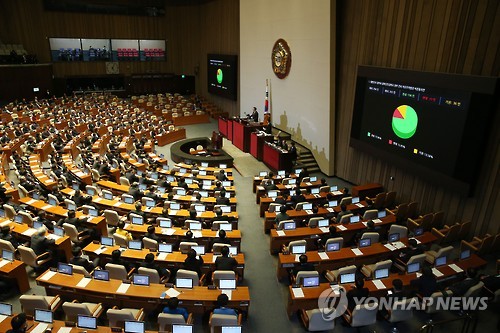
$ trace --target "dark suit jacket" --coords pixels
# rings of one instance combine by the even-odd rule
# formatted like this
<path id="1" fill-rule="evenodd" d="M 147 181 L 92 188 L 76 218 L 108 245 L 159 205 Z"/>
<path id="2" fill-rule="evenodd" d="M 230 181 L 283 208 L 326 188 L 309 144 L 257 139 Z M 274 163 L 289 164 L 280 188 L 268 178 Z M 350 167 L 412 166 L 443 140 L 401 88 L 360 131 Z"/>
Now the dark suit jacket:
<path id="1" fill-rule="evenodd" d="M 219 205 L 230 205 L 230 199 L 228 198 L 219 196 L 216 200 L 216 204 Z"/>
<path id="2" fill-rule="evenodd" d="M 296 276 L 298 272 L 303 271 L 315 271 L 315 268 L 313 264 L 311 263 L 303 263 L 305 264 L 300 264 L 300 265 L 293 268 L 293 275 Z"/>
<path id="3" fill-rule="evenodd" d="M 231 257 L 226 257 L 220 256 L 222 257 L 218 257 L 215 262 L 215 266 L 216 270 L 232 270 L 236 269 L 237 263 L 236 259 L 235 259 Z"/>
<path id="4" fill-rule="evenodd" d="M 428 297 L 433 293 L 438 290 L 437 282 L 435 277 L 433 276 L 426 276 L 422 275 L 420 278 L 411 281 L 411 286 L 417 288 L 417 292 L 422 296 L 424 297 Z"/>
<path id="5" fill-rule="evenodd" d="M 202 274 L 201 272 L 201 268 L 203 264 L 203 260 L 202 257 L 199 257 L 199 259 L 190 260 L 189 258 L 186 258 L 184 262 L 183 268 L 187 270 L 189 270 L 197 272 L 197 273 L 200 278 Z"/>
<path id="6" fill-rule="evenodd" d="M 40 255 L 49 250 L 48 247 L 54 244 L 56 242 L 53 240 L 49 239 L 44 236 L 36 235 L 36 234 L 31 237 L 31 247 L 35 253 L 36 255 Z"/>
<path id="7" fill-rule="evenodd" d="M 470 288 L 478 283 L 478 279 L 474 278 L 475 279 L 469 278 L 467 278 L 462 281 L 456 283 L 450 286 L 449 289 L 453 292 L 453 296 L 457 296 L 459 297 L 464 295 L 467 291 Z"/>
<path id="8" fill-rule="evenodd" d="M 81 257 L 82 256 L 75 256 L 77 257 L 73 257 L 70 261 L 70 263 L 74 265 L 78 265 L 83 267 L 88 271 L 86 272 L 90 272 L 95 268 L 92 262 L 90 262 L 86 259 Z"/>
<path id="9" fill-rule="evenodd" d="M 355 303 L 354 298 L 360 299 L 360 298 L 369 296 L 369 289 L 367 288 L 357 289 L 359 288 L 354 288 L 350 290 L 349 290 L 346 295 L 348 300 L 348 309 L 352 311 L 355 307 L 356 305 L 356 301 Z"/>

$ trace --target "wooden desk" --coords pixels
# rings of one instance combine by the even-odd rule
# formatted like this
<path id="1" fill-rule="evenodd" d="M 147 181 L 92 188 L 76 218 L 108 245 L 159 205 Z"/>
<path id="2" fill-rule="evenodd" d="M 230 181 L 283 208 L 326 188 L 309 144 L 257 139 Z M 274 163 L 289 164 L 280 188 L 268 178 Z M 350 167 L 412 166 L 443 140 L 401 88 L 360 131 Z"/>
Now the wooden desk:
<path id="1" fill-rule="evenodd" d="M 321 228 L 300 227 L 293 230 L 282 230 L 286 234 L 283 236 L 279 236 L 277 229 L 271 229 L 270 234 L 271 238 L 270 243 L 270 253 L 273 254 L 279 253 L 283 245 L 287 245 L 290 241 L 303 239 L 307 241 L 307 248 L 311 249 L 314 245 L 314 242 L 322 235 L 329 232 L 329 227 Z M 342 230 L 337 227 L 337 231 L 343 235 L 344 242 L 348 242 L 359 231 L 366 229 L 364 222 L 357 222 L 357 223 L 341 225 L 347 230 Z M 376 226 L 382 228 L 379 231 L 380 234 L 384 234 L 386 230 L 391 224 L 396 222 L 396 219 L 394 215 L 389 215 L 383 218 L 382 218 L 380 223 L 376 223 Z"/>
<path id="2" fill-rule="evenodd" d="M 265 213 L 269 208 L 270 204 L 275 202 L 274 198 L 270 198 L 266 196 L 261 196 L 260 198 L 260 202 L 259 206 L 260 206 L 259 212 L 261 217 L 264 217 Z M 305 201 L 318 204 L 318 203 L 325 202 L 327 197 L 328 193 L 324 192 L 321 192 L 317 195 L 309 194 L 305 194 L 304 196 L 306 200 Z M 339 191 L 335 192 L 337 193 L 333 193 L 329 192 L 333 195 L 333 200 L 340 200 L 340 199 L 343 195 L 343 193 Z"/>
<path id="3" fill-rule="evenodd" d="M 26 293 L 30 288 L 28 277 L 26 269 L 24 262 L 17 260 L 10 262 L 0 259 L 0 276 L 10 279 L 12 279 L 16 281 L 19 290 L 21 294 Z"/>
<path id="4" fill-rule="evenodd" d="M 318 188 L 321 186 L 321 182 L 322 181 L 318 180 L 314 182 L 302 182 L 298 185 L 301 189 L 314 188 Z M 259 204 L 260 202 L 260 198 L 266 194 L 267 194 L 264 187 L 260 185 L 256 187 L 256 203 Z M 290 185 L 276 184 L 277 187 L 280 192 L 282 192 L 286 190 L 291 190 L 296 188 L 296 185 Z"/>
<path id="5" fill-rule="evenodd" d="M 197 166 L 197 169 L 201 171 L 202 170 L 206 171 L 208 175 L 212 175 L 220 172 L 221 168 L 215 167 L 207 167 Z M 180 162 L 182 163 L 176 163 L 173 168 L 183 168 L 191 170 L 193 167 L 193 165 L 184 163 Z M 226 168 L 224 169 L 223 169 L 228 176 L 232 175 L 232 168 Z"/>
<path id="6" fill-rule="evenodd" d="M 174 126 L 181 126 L 193 124 L 208 123 L 210 122 L 210 118 L 208 114 L 203 114 L 199 115 L 192 115 L 186 116 L 172 117 L 172 119 Z"/>
<path id="7" fill-rule="evenodd" d="M 186 133 L 185 128 L 176 128 L 175 130 L 171 131 L 169 131 L 166 133 L 158 135 L 154 138 L 158 141 L 158 146 L 164 146 L 167 144 L 186 138 Z"/>
<path id="8" fill-rule="evenodd" d="M 263 146 L 263 161 L 270 169 L 274 171 L 283 170 L 290 170 L 292 167 L 292 162 L 291 155 L 288 151 L 284 150 L 284 151 L 278 149 L 266 142 Z"/>
<path id="9" fill-rule="evenodd" d="M 360 200 L 365 200 L 366 197 L 374 197 L 379 193 L 383 191 L 383 185 L 382 185 L 378 183 L 369 183 L 364 185 L 354 186 L 352 189 L 352 196 L 355 197 L 355 196 L 360 197 Z"/>
<path id="10" fill-rule="evenodd" d="M 155 255 L 155 262 L 162 267 L 164 267 L 175 270 L 183 268 L 183 265 L 187 255 L 175 250 L 174 252 L 168 254 L 165 259 L 158 258 L 158 252 L 153 252 Z M 111 262 L 111 255 L 114 250 L 121 248 L 118 246 L 107 247 L 102 253 L 98 253 L 102 244 L 90 243 L 82 250 L 87 254 L 93 257 L 98 257 L 105 259 L 101 261 L 101 267 L 104 267 L 103 262 Z M 143 262 L 146 255 L 151 252 L 149 249 L 135 250 L 131 249 L 127 249 L 121 253 L 121 257 L 137 264 Z M 203 273 L 212 273 L 215 269 L 215 261 L 216 257 L 210 252 L 208 252 L 202 256 L 204 263 L 202 270 Z M 243 253 L 239 253 L 234 257 L 238 263 L 236 270 L 240 279 L 244 279 L 245 258 Z"/>
<path id="11" fill-rule="evenodd" d="M 306 288 L 302 288 L 305 297 L 296 298 L 292 291 L 292 286 L 289 286 L 289 294 L 287 306 L 287 312 L 290 317 L 299 310 L 302 309 L 306 310 L 313 309 L 318 307 L 318 299 L 323 291 L 331 288 L 330 283 L 322 283 L 319 287 Z M 374 284 L 372 280 L 367 280 L 364 285 L 364 287 L 369 289 L 371 296 L 380 298 L 387 294 L 387 290 L 392 288 L 392 281 L 395 279 L 400 279 L 405 287 L 410 287 L 411 281 L 417 278 L 416 273 L 410 274 L 392 274 L 387 278 L 379 280 L 387 287 L 379 290 Z M 470 258 L 456 262 L 455 263 L 456 265 L 465 271 L 470 268 L 477 268 L 487 265 L 486 261 L 476 255 L 472 255 Z M 445 275 L 437 278 L 438 282 L 455 278 L 462 273 L 458 273 L 447 265 L 437 269 Z M 353 286 L 352 284 L 345 284 L 343 286 L 346 291 L 352 290 Z"/>
<path id="12" fill-rule="evenodd" d="M 45 161 L 47 160 L 47 156 L 53 151 L 52 145 L 51 144 L 55 137 L 55 136 L 52 135 L 46 139 L 36 145 L 35 150 L 35 151 L 39 156 L 41 161 Z"/>
<path id="13" fill-rule="evenodd" d="M 170 297 L 161 298 L 162 294 L 170 288 L 166 287 L 162 284 L 151 284 L 149 287 L 130 284 L 126 293 L 118 293 L 117 290 L 123 282 L 119 280 L 101 281 L 91 279 L 85 287 L 77 285 L 85 276 L 75 273 L 71 275 L 56 273 L 46 282 L 45 277 L 49 270 L 36 279 L 38 285 L 44 286 L 48 296 L 60 295 L 63 300 L 71 300 L 76 299 L 80 302 L 102 302 L 104 307 L 118 306 L 118 308 L 143 308 L 147 311 L 160 311 L 166 304 L 166 299 Z M 210 290 L 206 287 L 198 286 L 191 289 L 177 289 L 180 293 L 177 297 L 182 302 L 182 306 L 186 308 L 190 312 L 202 314 L 212 310 L 215 306 L 217 297 L 222 293 L 219 289 Z M 239 287 L 232 291 L 232 297 L 227 306 L 248 313 L 250 302 L 249 287 Z"/>
<path id="14" fill-rule="evenodd" d="M 251 155 L 255 157 L 257 160 L 262 161 L 263 157 L 263 150 L 264 142 L 268 142 L 273 141 L 274 137 L 273 135 L 265 134 L 261 134 L 256 132 L 252 132 L 250 135 L 250 151 Z"/>
<path id="15" fill-rule="evenodd" d="M 281 176 L 276 175 L 272 177 L 273 180 L 276 185 L 281 184 L 283 179 L 288 178 L 298 178 L 298 174 L 292 173 L 287 177 Z M 260 185 L 264 179 L 267 179 L 267 177 L 255 176 L 253 180 L 253 184 L 252 189 L 253 187 L 253 192 L 256 193 L 257 186 L 261 186 Z"/>
<path id="16" fill-rule="evenodd" d="M 81 182 L 87 185 L 92 185 L 92 180 L 91 175 L 84 172 L 79 169 L 74 163 L 74 161 L 70 154 L 63 154 L 62 157 L 63 162 L 66 167 L 71 174 L 77 179 Z"/>
<path id="17" fill-rule="evenodd" d="M 398 250 L 391 251 L 381 243 L 376 243 L 361 249 L 363 255 L 357 256 L 351 249 L 345 247 L 335 252 L 324 252 L 328 255 L 328 259 L 321 259 L 318 251 L 310 251 L 305 254 L 308 256 L 308 262 L 313 263 L 316 267 L 317 271 L 322 272 L 328 269 L 329 270 L 337 269 L 344 266 L 351 265 L 371 264 L 377 261 L 388 259 L 402 251 Z M 288 271 L 294 268 L 298 263 L 298 255 L 279 253 L 279 262 L 277 268 L 277 276 L 278 280 L 282 280 L 288 276 Z M 437 240 L 435 236 L 428 232 L 416 238 L 423 244 L 431 243 Z M 401 242 L 407 245 L 407 239 L 402 239 Z"/>
<path id="18" fill-rule="evenodd" d="M 45 188 L 49 189 L 50 190 L 55 186 L 57 185 L 57 182 L 53 180 L 44 173 L 40 165 L 39 155 L 34 154 L 29 157 L 29 165 L 32 173 L 40 184 Z"/>

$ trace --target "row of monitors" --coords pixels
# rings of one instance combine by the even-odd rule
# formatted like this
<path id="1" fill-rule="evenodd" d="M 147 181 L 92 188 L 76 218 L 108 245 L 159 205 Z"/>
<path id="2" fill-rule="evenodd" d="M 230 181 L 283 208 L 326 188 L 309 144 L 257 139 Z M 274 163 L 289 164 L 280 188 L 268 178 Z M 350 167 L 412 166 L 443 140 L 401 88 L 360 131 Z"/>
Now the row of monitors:
<path id="1" fill-rule="evenodd" d="M 82 315 L 78 315 L 77 318 L 76 326 L 81 329 L 88 329 L 97 330 L 97 317 Z M 52 310 L 36 309 L 34 311 L 34 321 L 41 323 L 52 324 L 54 320 L 53 318 L 53 314 Z M 145 321 L 124 321 L 124 333 L 145 333 Z M 188 324 L 174 324 L 172 327 L 172 333 L 193 333 L 193 326 Z M 0 315 L 11 316 L 13 315 L 11 304 L 4 303 L 0 303 Z M 241 333 L 241 326 L 223 326 L 221 329 L 221 333 Z"/>
<path id="2" fill-rule="evenodd" d="M 291 221 L 289 222 L 285 222 L 281 227 L 281 229 L 286 230 L 293 230 L 297 228 L 297 225 L 295 221 Z M 328 227 L 330 223 L 330 220 L 325 218 L 326 219 L 319 220 L 317 224 L 318 227 Z M 357 223 L 361 221 L 361 217 L 358 215 L 354 215 L 352 216 L 351 216 L 349 221 L 352 225 L 352 223 Z M 379 211 L 378 214 L 378 218 L 384 218 L 386 215 L 386 211 Z M 312 209 L 312 205 L 311 208 L 304 208 L 305 210 Z M 279 210 L 280 206 L 275 209 Z M 417 235 L 418 236 L 421 234 Z"/>
<path id="3" fill-rule="evenodd" d="M 286 171 L 284 170 L 278 170 L 277 175 L 277 176 L 281 177 L 285 177 L 286 175 Z M 259 173 L 259 177 L 267 177 L 269 174 L 269 172 L 267 171 L 260 171 Z M 302 168 L 298 168 L 294 170 L 294 174 L 298 175 L 299 174 L 304 170 Z M 315 177 L 310 177 L 310 181 L 313 182 L 317 181 L 317 177 L 313 176 Z"/>
<path id="4" fill-rule="evenodd" d="M 314 276 L 312 277 L 306 277 L 302 279 L 301 285 L 304 287 L 319 287 L 319 276 Z M 340 274 L 338 279 L 340 284 L 354 283 L 356 278 L 356 273 L 347 273 L 345 274 Z M 375 280 L 382 279 L 389 277 L 389 268 L 384 268 L 375 270 L 374 275 Z M 407 274 L 416 273 L 421 270 L 421 266 L 419 262 L 417 262 L 407 265 Z M 447 257 L 443 255 L 442 257 L 436 258 L 434 267 L 438 267 L 446 265 L 447 261 Z M 464 260 L 470 257 L 470 250 L 463 250 L 460 256 L 460 260 Z"/>

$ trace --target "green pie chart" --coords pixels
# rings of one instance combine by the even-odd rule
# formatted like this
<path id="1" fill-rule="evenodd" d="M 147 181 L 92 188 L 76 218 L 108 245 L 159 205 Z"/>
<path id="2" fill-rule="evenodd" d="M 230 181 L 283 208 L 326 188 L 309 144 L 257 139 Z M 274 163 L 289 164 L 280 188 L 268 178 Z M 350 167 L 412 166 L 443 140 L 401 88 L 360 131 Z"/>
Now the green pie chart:
<path id="1" fill-rule="evenodd" d="M 223 79 L 223 73 L 221 69 L 219 69 L 221 68 L 217 69 L 217 80 L 219 84 L 222 83 Z"/>
<path id="2" fill-rule="evenodd" d="M 418 116 L 415 110 L 411 106 L 405 105 L 401 105 L 394 110 L 392 120 L 392 128 L 394 132 L 399 138 L 406 139 L 411 138 L 415 133 L 417 128 L 418 122 Z"/>

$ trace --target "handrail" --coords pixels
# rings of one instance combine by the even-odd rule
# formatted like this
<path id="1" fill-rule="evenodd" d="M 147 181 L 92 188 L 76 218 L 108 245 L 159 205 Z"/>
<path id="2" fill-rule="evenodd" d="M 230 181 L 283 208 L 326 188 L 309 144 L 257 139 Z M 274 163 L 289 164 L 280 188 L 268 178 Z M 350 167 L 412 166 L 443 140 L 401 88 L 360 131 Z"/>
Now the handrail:
<path id="1" fill-rule="evenodd" d="M 462 328 L 460 332 L 463 333 L 474 333 L 476 329 L 477 323 L 477 316 L 471 313 L 466 313 L 461 316 L 456 318 L 449 319 L 436 322 L 431 321 L 426 324 L 420 328 L 419 333 L 432 333 L 435 327 L 438 327 L 446 325 L 450 323 L 460 321 L 464 321 Z"/>

